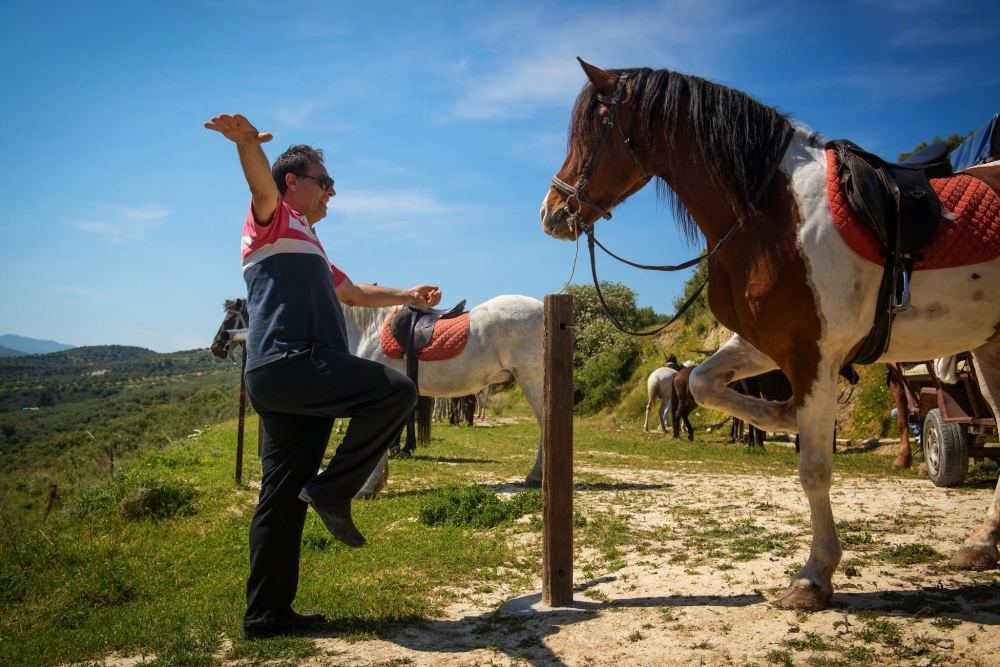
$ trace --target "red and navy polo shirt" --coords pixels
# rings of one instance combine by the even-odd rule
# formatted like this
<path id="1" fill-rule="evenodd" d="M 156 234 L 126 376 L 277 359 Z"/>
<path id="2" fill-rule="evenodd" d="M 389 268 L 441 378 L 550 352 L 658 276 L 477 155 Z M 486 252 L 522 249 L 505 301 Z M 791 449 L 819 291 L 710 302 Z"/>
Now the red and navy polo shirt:
<path id="1" fill-rule="evenodd" d="M 254 218 L 252 203 L 243 229 L 242 240 L 242 269 L 248 292 L 249 331 L 247 341 L 248 371 L 315 343 L 339 352 L 349 353 L 346 326 L 335 288 L 348 277 L 329 261 L 319 239 L 305 218 L 293 210 L 280 197 L 276 209 L 267 226 L 259 225 Z"/>

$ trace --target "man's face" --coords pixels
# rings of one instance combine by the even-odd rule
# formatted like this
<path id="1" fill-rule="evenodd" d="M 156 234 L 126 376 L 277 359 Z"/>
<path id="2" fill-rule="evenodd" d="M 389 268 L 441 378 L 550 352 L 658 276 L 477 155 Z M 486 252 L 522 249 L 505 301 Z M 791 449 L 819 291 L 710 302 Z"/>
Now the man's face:
<path id="1" fill-rule="evenodd" d="M 317 222 L 327 215 L 327 205 L 330 198 L 336 195 L 333 185 L 323 190 L 318 181 L 329 175 L 324 165 L 314 162 L 308 164 L 307 168 L 299 174 L 286 176 L 286 182 L 288 186 L 286 197 L 290 206 L 301 214 L 305 215 L 310 224 Z"/>

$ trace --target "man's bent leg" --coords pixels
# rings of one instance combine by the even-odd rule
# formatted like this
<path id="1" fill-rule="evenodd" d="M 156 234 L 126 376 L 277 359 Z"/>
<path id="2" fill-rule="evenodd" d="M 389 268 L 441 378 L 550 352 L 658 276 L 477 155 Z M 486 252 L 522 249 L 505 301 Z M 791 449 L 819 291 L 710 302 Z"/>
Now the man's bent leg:
<path id="1" fill-rule="evenodd" d="M 293 614 L 291 606 L 297 591 L 301 537 L 308 505 L 297 498 L 303 485 L 314 477 L 322 461 L 333 424 L 333 419 L 263 412 L 260 416 L 264 424 L 264 438 L 262 452 L 262 476 L 259 502 L 250 527 L 250 571 L 247 587 L 247 611 L 244 620 L 245 627 L 285 623 Z"/>
<path id="2" fill-rule="evenodd" d="M 365 378 L 357 384 L 365 388 L 367 400 L 360 401 L 351 406 L 348 415 L 351 419 L 343 441 L 337 449 L 326 469 L 307 484 L 304 489 L 312 500 L 322 505 L 334 506 L 347 504 L 362 488 L 388 448 L 398 440 L 405 422 L 415 407 L 417 396 L 416 388 L 406 376 L 375 362 L 352 357 L 348 365 L 353 377 Z"/>
<path id="3" fill-rule="evenodd" d="M 351 421 L 344 438 L 326 470 L 303 486 L 314 505 L 330 509 L 346 507 L 365 483 L 381 457 L 399 433 L 416 403 L 416 390 L 412 382 L 402 374 L 378 363 L 323 348 L 314 347 L 308 351 L 260 367 L 247 374 L 248 389 L 255 400 L 274 411 L 329 418 L 350 417 Z"/>

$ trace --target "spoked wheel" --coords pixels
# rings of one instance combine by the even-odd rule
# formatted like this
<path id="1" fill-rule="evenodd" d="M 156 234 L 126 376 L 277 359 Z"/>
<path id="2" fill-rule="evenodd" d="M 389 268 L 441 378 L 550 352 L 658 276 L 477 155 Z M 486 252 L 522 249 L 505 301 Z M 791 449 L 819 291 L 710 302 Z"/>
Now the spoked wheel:
<path id="1" fill-rule="evenodd" d="M 968 470 L 968 443 L 960 425 L 943 422 L 939 409 L 935 408 L 928 413 L 924 421 L 922 442 L 925 462 L 930 479 L 938 487 L 948 487 L 960 485 L 965 480 Z"/>

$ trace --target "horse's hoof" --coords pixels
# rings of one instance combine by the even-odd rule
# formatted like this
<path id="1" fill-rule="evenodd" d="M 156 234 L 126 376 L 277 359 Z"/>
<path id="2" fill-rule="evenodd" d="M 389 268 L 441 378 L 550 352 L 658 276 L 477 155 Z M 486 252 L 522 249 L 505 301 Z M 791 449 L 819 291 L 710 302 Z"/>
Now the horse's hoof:
<path id="1" fill-rule="evenodd" d="M 803 585 L 792 583 L 777 601 L 779 605 L 785 608 L 818 611 L 826 608 L 832 596 L 832 590 L 823 590 L 813 584 Z"/>
<path id="2" fill-rule="evenodd" d="M 524 485 L 527 488 L 541 488 L 542 484 L 541 477 L 528 476 L 525 480 Z"/>
<path id="3" fill-rule="evenodd" d="M 412 455 L 411 451 L 404 448 L 402 449 L 396 454 L 396 458 L 401 460 L 410 458 Z"/>
<path id="4" fill-rule="evenodd" d="M 898 456 L 893 463 L 893 469 L 908 469 L 912 466 L 912 461 L 911 457 L 906 457 Z"/>
<path id="5" fill-rule="evenodd" d="M 966 545 L 957 552 L 950 562 L 951 566 L 962 569 L 971 570 L 988 570 L 996 568 L 998 564 L 998 557 L 994 554 L 983 548 L 978 548 Z"/>

